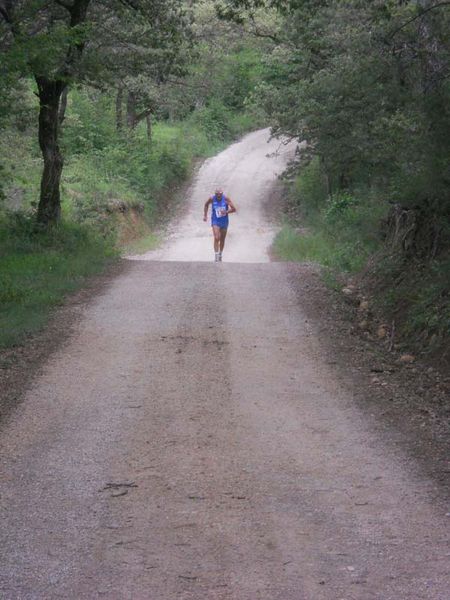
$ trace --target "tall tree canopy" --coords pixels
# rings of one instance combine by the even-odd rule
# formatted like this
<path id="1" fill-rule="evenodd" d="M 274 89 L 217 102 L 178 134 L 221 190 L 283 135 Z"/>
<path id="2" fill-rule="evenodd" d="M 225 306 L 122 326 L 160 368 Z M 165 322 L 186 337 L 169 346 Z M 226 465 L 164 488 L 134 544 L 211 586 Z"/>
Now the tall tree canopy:
<path id="1" fill-rule="evenodd" d="M 35 79 L 39 101 L 39 142 L 44 162 L 38 211 L 38 221 L 44 224 L 56 222 L 61 216 L 60 185 L 63 162 L 59 141 L 59 132 L 64 110 L 64 99 L 67 88 L 74 83 L 89 82 L 101 87 L 108 81 L 124 79 L 126 72 L 131 78 L 144 74 L 160 79 L 179 68 L 177 58 L 186 42 L 189 23 L 184 4 L 171 0 L 37 0 L 30 2 L 23 0 L 1 0 L 0 5 L 0 42 L 5 66 L 2 73 L 3 81 L 13 87 L 14 77 L 31 75 Z M 4 104 L 11 101 L 12 92 L 6 92 L 0 99 Z"/>
<path id="2" fill-rule="evenodd" d="M 448 170 L 450 151 L 450 98 L 449 75 L 450 41 L 450 2 L 435 0 L 347 0 L 224 0 L 217 5 L 221 17 L 252 25 L 260 11 L 277 10 L 283 17 L 281 25 L 271 30 L 272 52 L 266 57 L 264 79 L 255 95 L 270 116 L 276 133 L 283 133 L 308 143 L 302 157 L 306 160 L 318 156 L 328 179 L 330 192 L 362 185 L 376 187 L 391 200 L 407 207 L 416 207 L 421 221 L 436 221 L 430 230 L 428 251 L 433 252 L 437 241 L 448 235 L 450 216 L 450 174 Z"/>

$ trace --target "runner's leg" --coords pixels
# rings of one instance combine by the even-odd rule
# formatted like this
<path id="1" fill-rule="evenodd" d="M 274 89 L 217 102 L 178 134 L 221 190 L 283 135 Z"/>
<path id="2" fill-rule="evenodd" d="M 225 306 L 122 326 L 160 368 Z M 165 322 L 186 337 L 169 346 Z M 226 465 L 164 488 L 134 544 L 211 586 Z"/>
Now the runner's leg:
<path id="1" fill-rule="evenodd" d="M 219 246 L 220 250 L 219 250 L 221 254 L 224 248 L 225 240 L 227 233 L 227 228 L 221 228 L 220 231 L 220 242 Z"/>
<path id="2" fill-rule="evenodd" d="M 214 243 L 214 249 L 217 254 L 219 251 L 221 235 L 221 230 L 219 226 L 213 225 L 212 227 L 214 239 L 213 241 Z"/>

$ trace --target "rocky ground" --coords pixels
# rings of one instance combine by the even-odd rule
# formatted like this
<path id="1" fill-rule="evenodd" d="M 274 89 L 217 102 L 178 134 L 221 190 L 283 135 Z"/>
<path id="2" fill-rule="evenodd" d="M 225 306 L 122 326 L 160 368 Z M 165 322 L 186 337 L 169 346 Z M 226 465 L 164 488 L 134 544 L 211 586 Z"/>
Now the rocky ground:
<path id="1" fill-rule="evenodd" d="M 396 435 L 401 446 L 407 449 L 425 472 L 432 476 L 445 495 L 450 485 L 450 374 L 407 352 L 392 348 L 382 323 L 370 315 L 370 302 L 354 285 L 344 286 L 339 290 L 332 289 L 325 284 L 319 268 L 314 265 L 304 265 L 304 277 L 292 276 L 304 309 L 313 323 L 323 350 L 343 381 L 353 382 L 354 396 L 363 411 L 369 410 L 379 430 Z M 361 327 L 362 321 L 368 322 Z"/>

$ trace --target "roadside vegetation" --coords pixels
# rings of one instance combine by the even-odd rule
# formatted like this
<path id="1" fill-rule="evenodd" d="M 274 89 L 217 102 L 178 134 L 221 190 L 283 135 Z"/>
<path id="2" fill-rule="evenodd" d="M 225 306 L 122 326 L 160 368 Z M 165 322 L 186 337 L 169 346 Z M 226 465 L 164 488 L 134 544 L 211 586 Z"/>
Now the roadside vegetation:
<path id="1" fill-rule="evenodd" d="M 449 360 L 448 343 L 450 336 L 450 260 L 448 247 L 446 243 L 432 256 L 422 250 L 409 251 L 402 243 L 406 224 L 398 223 L 398 211 L 404 215 L 410 212 L 382 200 L 371 190 L 349 192 L 337 192 L 331 196 L 327 194 L 324 178 L 317 161 L 311 161 L 287 187 L 283 223 L 274 243 L 274 251 L 279 258 L 289 261 L 309 261 L 321 264 L 328 283 L 337 289 L 349 289 L 347 284 L 354 284 L 364 298 L 364 305 L 370 297 L 371 308 L 369 312 L 375 319 L 373 325 L 376 330 L 382 322 L 381 330 L 388 336 L 393 328 L 397 346 L 406 350 L 428 354 L 444 364 Z M 366 312 L 360 319 L 364 330 L 371 328 Z M 409 222 L 412 235 L 416 224 Z M 358 302 L 356 293 L 351 301 Z M 424 238 L 423 244 L 431 243 Z M 389 345 L 394 342 L 391 335 Z"/>
<path id="2" fill-rule="evenodd" d="M 450 322 L 450 179 L 447 161 L 450 155 L 450 90 L 449 85 L 450 43 L 450 5 L 434 0 L 391 2 L 320 0 L 276 0 L 268 2 L 231 0 L 224 5 L 224 15 L 239 22 L 258 23 L 259 32 L 272 40 L 272 53 L 265 55 L 263 76 L 254 96 L 271 120 L 275 132 L 302 142 L 296 165 L 292 165 L 286 211 L 286 224 L 275 244 L 279 256 L 293 260 L 314 260 L 330 268 L 336 281 L 350 282 L 370 299 L 370 308 L 385 320 L 388 344 L 402 345 L 449 360 Z"/>
<path id="3" fill-rule="evenodd" d="M 183 3 L 152 0 L 130 3 L 75 0 L 78 24 L 69 3 L 15 3 L 7 6 L 0 16 L 0 47 L 3 61 L 0 82 L 0 348 L 19 343 L 44 324 L 53 307 L 61 303 L 65 295 L 83 285 L 87 277 L 100 271 L 123 252 L 137 253 L 157 246 L 157 229 L 178 199 L 178 190 L 200 159 L 213 155 L 238 136 L 263 124 L 262 112 L 247 101 L 258 80 L 265 42 L 242 37 L 240 27 L 217 19 L 214 2 Z"/>
<path id="4" fill-rule="evenodd" d="M 382 243 L 380 223 L 387 213 L 387 207 L 369 195 L 365 196 L 343 190 L 329 196 L 324 174 L 321 169 L 318 159 L 313 159 L 309 164 L 302 167 L 301 172 L 289 186 L 286 200 L 284 225 L 275 242 L 275 249 L 278 255 L 286 260 L 318 262 L 334 272 L 355 274 L 364 269 L 370 257 L 380 250 Z"/>
<path id="5" fill-rule="evenodd" d="M 111 241 L 90 228 L 72 223 L 63 223 L 46 231 L 37 231 L 33 220 L 21 215 L 11 215 L 0 220 L 0 246 L 1 250 L 0 263 L 0 348 L 6 347 L 22 342 L 25 335 L 35 332 L 45 324 L 50 310 L 59 305 L 67 293 L 77 290 L 87 277 L 102 271 L 109 262 L 117 256 L 117 251 Z"/>
<path id="6" fill-rule="evenodd" d="M 73 257 L 92 243 L 96 259 L 101 253 L 107 262 L 120 246 L 132 247 L 140 237 L 145 248 L 155 244 L 154 226 L 165 216 L 180 184 L 188 177 L 199 158 L 211 155 L 242 133 L 270 123 L 274 134 L 300 141 L 298 157 L 288 173 L 285 223 L 274 248 L 280 257 L 290 260 L 313 260 L 327 267 L 329 281 L 353 283 L 370 299 L 371 309 L 385 321 L 388 340 L 448 359 L 450 332 L 450 180 L 448 170 L 450 118 L 449 57 L 450 6 L 436 0 L 382 2 L 365 0 L 204 0 L 179 2 L 175 0 L 70 0 L 32 3 L 21 1 L 1 3 L 0 18 L 0 152 L 0 211 L 3 231 L 12 233 L 0 240 L 0 259 L 8 297 L 24 298 L 18 279 L 12 277 L 10 262 L 16 253 L 24 259 L 22 231 L 31 231 L 36 245 L 28 247 L 30 257 L 53 243 L 59 249 L 67 232 Z M 90 243 L 74 245 L 74 233 Z M 80 282 L 82 270 L 68 278 Z"/>

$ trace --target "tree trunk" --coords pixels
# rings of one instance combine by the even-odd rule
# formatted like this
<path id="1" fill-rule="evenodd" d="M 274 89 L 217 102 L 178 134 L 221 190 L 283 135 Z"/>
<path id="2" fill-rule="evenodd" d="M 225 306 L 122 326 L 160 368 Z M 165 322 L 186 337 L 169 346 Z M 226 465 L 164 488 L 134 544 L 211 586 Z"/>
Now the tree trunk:
<path id="1" fill-rule="evenodd" d="M 147 114 L 146 116 L 147 134 L 148 140 L 151 141 L 152 139 L 152 118 L 151 114 Z"/>
<path id="2" fill-rule="evenodd" d="M 129 91 L 127 98 L 127 125 L 130 129 L 134 129 L 136 125 L 136 97 L 134 92 Z"/>
<path id="3" fill-rule="evenodd" d="M 331 177 L 329 168 L 327 166 L 326 162 L 323 157 L 321 155 L 320 160 L 322 170 L 325 175 L 326 184 L 328 197 L 332 197 L 333 190 L 332 181 L 332 177 Z"/>
<path id="4" fill-rule="evenodd" d="M 60 80 L 51 80 L 44 77 L 36 77 L 40 105 L 39 116 L 39 142 L 44 162 L 44 167 L 41 182 L 40 200 L 38 208 L 37 221 L 42 224 L 47 225 L 55 223 L 60 219 L 61 210 L 60 193 L 60 183 L 63 166 L 63 158 L 61 154 L 58 141 L 59 127 L 59 113 L 61 96 L 68 84 Z"/>
<path id="5" fill-rule="evenodd" d="M 348 189 L 350 185 L 350 181 L 348 176 L 346 172 L 341 172 L 339 176 L 339 190 L 343 191 Z"/>
<path id="6" fill-rule="evenodd" d="M 68 92 L 69 90 L 68 86 L 66 86 L 63 91 L 61 97 L 58 119 L 59 121 L 59 125 L 61 125 L 62 124 L 64 120 L 67 107 Z"/>
<path id="7" fill-rule="evenodd" d="M 43 156 L 44 166 L 41 182 L 40 198 L 38 207 L 37 222 L 47 226 L 56 223 L 61 217 L 60 184 L 63 165 L 63 160 L 58 141 L 60 121 L 64 118 L 65 106 L 65 98 L 61 104 L 61 97 L 64 93 L 70 81 L 74 79 L 74 65 L 79 59 L 84 49 L 85 41 L 76 37 L 73 41 L 69 36 L 68 45 L 62 59 L 60 69 L 56 71 L 52 78 L 35 74 L 35 79 L 38 87 L 39 107 L 39 117 L 38 134 L 40 148 Z M 59 0 L 57 3 L 68 11 L 69 15 L 68 28 L 72 30 L 87 20 L 86 16 L 91 0 L 73 0 L 69 2 L 65 0 Z"/>
<path id="8" fill-rule="evenodd" d="M 116 127 L 117 131 L 122 131 L 123 127 L 123 87 L 119 86 L 116 97 Z"/>

